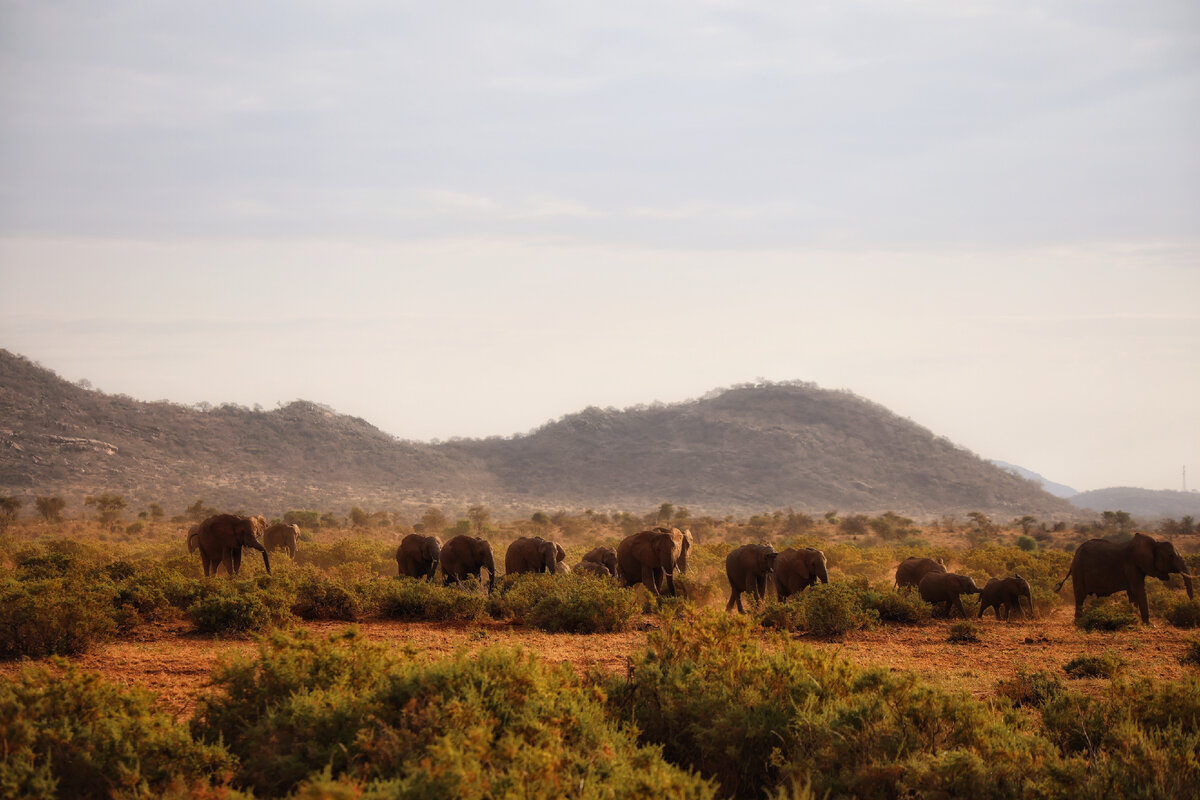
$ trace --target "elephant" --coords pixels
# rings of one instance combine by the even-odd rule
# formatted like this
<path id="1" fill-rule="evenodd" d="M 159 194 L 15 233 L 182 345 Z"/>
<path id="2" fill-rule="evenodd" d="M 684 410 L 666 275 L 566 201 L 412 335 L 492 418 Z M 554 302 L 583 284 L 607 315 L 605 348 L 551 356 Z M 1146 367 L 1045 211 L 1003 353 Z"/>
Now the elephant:
<path id="1" fill-rule="evenodd" d="M 1101 539 L 1091 539 L 1079 545 L 1066 575 L 1054 590 L 1060 591 L 1067 578 L 1073 576 L 1073 584 L 1076 620 L 1081 616 L 1084 600 L 1088 595 L 1105 596 L 1124 591 L 1131 602 L 1136 604 L 1144 624 L 1150 623 L 1144 578 L 1151 576 L 1167 582 L 1172 572 L 1182 574 L 1188 599 L 1194 599 L 1192 583 L 1193 576 L 1188 573 L 1187 566 L 1171 542 L 1157 540 L 1145 534 L 1137 533 L 1129 541 L 1120 544 Z"/>
<path id="2" fill-rule="evenodd" d="M 609 579 L 613 574 L 604 564 L 593 561 L 584 560 L 575 566 L 574 573 L 581 574 L 595 575 Z"/>
<path id="3" fill-rule="evenodd" d="M 729 553 L 726 559 L 726 574 L 731 587 L 731 594 L 725 610 L 729 613 L 735 605 L 741 615 L 745 613 L 741 599 L 742 592 L 751 591 L 759 602 L 765 597 L 767 578 L 773 571 L 779 554 L 771 545 L 747 544 L 736 548 Z"/>
<path id="4" fill-rule="evenodd" d="M 495 589 L 496 571 L 493 553 L 490 543 L 479 537 L 472 537 L 465 535 L 458 535 L 451 539 L 441 548 L 440 559 L 444 585 L 449 585 L 451 581 L 461 582 L 471 575 L 482 582 L 481 575 L 482 571 L 485 567 L 490 573 L 488 585 L 489 592 Z"/>
<path id="5" fill-rule="evenodd" d="M 693 542 L 691 532 L 659 527 L 628 536 L 617 546 L 618 576 L 625 585 L 632 586 L 642 582 L 648 591 L 657 596 L 661 594 L 661 585 L 665 576 L 668 595 L 673 596 L 677 595 L 673 574 L 677 568 L 681 573 L 686 572 L 688 552 Z"/>
<path id="6" fill-rule="evenodd" d="M 281 549 L 286 550 L 291 558 L 295 558 L 297 543 L 300 532 L 298 525 L 281 523 L 276 523 L 267 527 L 263 535 L 263 544 L 269 550 Z"/>
<path id="7" fill-rule="evenodd" d="M 572 568 L 564 561 L 556 561 L 554 573 L 559 574 L 569 574 L 572 572 Z"/>
<path id="8" fill-rule="evenodd" d="M 534 572 L 540 573 L 544 572 L 553 573 L 558 572 L 557 565 L 565 556 L 565 550 L 555 543 L 540 537 L 520 537 L 512 542 L 507 548 L 505 560 L 506 575 Z"/>
<path id="9" fill-rule="evenodd" d="M 585 563 L 594 563 L 600 565 L 608 575 L 616 575 L 617 569 L 617 558 L 616 549 L 611 547 L 598 546 L 583 556 L 580 566 Z"/>
<path id="10" fill-rule="evenodd" d="M 775 562 L 774 577 L 778 599 L 784 601 L 793 594 L 800 592 L 817 582 L 828 583 L 828 576 L 826 560 L 822 551 L 812 548 L 788 548 L 781 552 Z"/>
<path id="11" fill-rule="evenodd" d="M 928 572 L 921 579 L 918 588 L 921 598 L 935 605 L 944 604 L 942 609 L 949 617 L 952 610 L 956 610 L 960 616 L 966 619 L 966 614 L 960 599 L 961 594 L 977 594 L 981 592 L 971 577 L 954 573 L 936 572 Z"/>
<path id="12" fill-rule="evenodd" d="M 989 608 L 995 608 L 997 619 L 1009 619 L 1014 609 L 1019 617 L 1023 613 L 1019 598 L 1026 597 L 1029 605 L 1029 616 L 1034 616 L 1030 586 L 1022 576 L 1016 573 L 1015 577 L 999 578 L 991 578 L 980 591 L 980 605 L 978 617 L 982 618 L 984 611 Z"/>
<path id="13" fill-rule="evenodd" d="M 271 571 L 267 549 L 257 541 L 257 534 L 265 528 L 265 519 L 259 516 L 249 517 L 230 514 L 219 514 L 207 518 L 197 526 L 194 533 L 190 531 L 188 541 L 189 553 L 199 548 L 206 577 L 215 576 L 220 565 L 224 565 L 228 575 L 232 576 L 240 572 L 242 546 L 262 551 L 265 569 L 269 575 Z"/>
<path id="14" fill-rule="evenodd" d="M 399 576 L 406 576 L 419 579 L 426 579 L 432 583 L 437 568 L 442 547 L 441 540 L 436 536 L 413 533 L 404 536 L 395 554 Z"/>
<path id="15" fill-rule="evenodd" d="M 895 587 L 899 589 L 907 586 L 918 587 L 921 580 L 929 572 L 945 574 L 947 570 L 944 564 L 929 558 L 917 557 L 909 557 L 898 565 L 895 578 Z"/>

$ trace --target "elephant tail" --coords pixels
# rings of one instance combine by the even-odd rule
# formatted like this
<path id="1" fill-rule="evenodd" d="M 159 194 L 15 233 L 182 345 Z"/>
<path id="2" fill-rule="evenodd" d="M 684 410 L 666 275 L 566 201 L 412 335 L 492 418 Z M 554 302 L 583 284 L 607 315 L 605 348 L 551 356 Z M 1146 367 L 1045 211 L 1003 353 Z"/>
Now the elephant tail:
<path id="1" fill-rule="evenodd" d="M 1058 584 L 1055 589 L 1056 593 L 1060 591 L 1068 577 L 1070 577 L 1076 565 L 1077 556 L 1076 559 L 1073 559 L 1070 567 L 1067 574 L 1063 578 Z"/>

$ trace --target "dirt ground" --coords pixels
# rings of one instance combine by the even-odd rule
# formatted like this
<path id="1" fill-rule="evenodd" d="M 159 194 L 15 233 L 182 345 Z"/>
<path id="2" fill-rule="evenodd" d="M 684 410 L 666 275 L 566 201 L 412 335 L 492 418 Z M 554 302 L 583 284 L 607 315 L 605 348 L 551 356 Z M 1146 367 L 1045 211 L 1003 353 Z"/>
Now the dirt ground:
<path id="1" fill-rule="evenodd" d="M 950 621 L 937 621 L 921 627 L 894 625 L 853 633 L 834 641 L 798 636 L 799 640 L 823 650 L 831 650 L 854 662 L 913 671 L 933 684 L 983 698 L 993 694 L 998 680 L 1010 677 L 1019 668 L 1054 671 L 1066 680 L 1061 666 L 1075 656 L 1113 651 L 1128 662 L 1125 675 L 1159 679 L 1179 679 L 1189 672 L 1178 660 L 1195 632 L 1183 631 L 1153 620 L 1150 626 L 1117 633 L 1084 633 L 1072 625 L 1071 608 L 1063 606 L 1036 620 L 997 621 L 989 616 L 980 622 L 981 642 L 957 645 L 947 642 Z M 208 689 L 211 671 L 222 660 L 258 652 L 253 639 L 215 638 L 191 633 L 188 621 L 177 621 L 139 628 L 137 638 L 105 644 L 73 662 L 127 686 L 139 685 L 160 696 L 163 707 L 182 720 L 190 716 L 200 695 Z M 645 644 L 646 630 L 617 634 L 591 635 L 553 634 L 493 621 L 467 624 L 413 623 L 394 621 L 364 621 L 356 625 L 369 639 L 400 648 L 411 647 L 435 657 L 492 646 L 521 646 L 551 661 L 567 661 L 582 673 L 593 668 L 616 672 L 625 671 L 628 657 Z M 345 629 L 349 623 L 314 622 L 301 624 L 312 632 L 334 633 Z M 1108 681 L 1101 679 L 1069 680 L 1070 685 L 1089 693 L 1100 692 Z M 25 662 L 0 664 L 0 676 L 13 675 Z M 654 627 L 657 618 L 646 616 L 641 628 Z"/>

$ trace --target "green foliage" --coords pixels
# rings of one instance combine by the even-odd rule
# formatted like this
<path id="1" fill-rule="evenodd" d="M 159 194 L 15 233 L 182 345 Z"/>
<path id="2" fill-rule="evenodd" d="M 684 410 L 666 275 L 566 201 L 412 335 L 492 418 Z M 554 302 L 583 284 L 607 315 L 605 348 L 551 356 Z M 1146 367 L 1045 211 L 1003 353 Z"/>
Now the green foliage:
<path id="1" fill-rule="evenodd" d="M 1036 539 L 1028 535 L 1022 535 L 1017 538 L 1016 543 L 1017 548 L 1023 551 L 1030 552 L 1037 550 L 1038 544 Z"/>
<path id="2" fill-rule="evenodd" d="M 0 737 L 4 744 L 0 767 L 0 793 L 9 798 L 149 798 L 170 789 L 179 797 L 181 789 L 205 787 L 211 776 L 226 776 L 233 762 L 221 746 L 197 743 L 168 715 L 157 710 L 157 699 L 144 690 L 125 688 L 63 664 L 61 674 L 42 668 L 28 668 L 0 683 Z"/>
<path id="3" fill-rule="evenodd" d="M 50 523 L 58 522 L 62 520 L 62 513 L 66 506 L 66 500 L 59 496 L 40 496 L 35 499 L 35 505 L 43 520 Z"/>
<path id="4" fill-rule="evenodd" d="M 360 580 L 377 576 L 395 577 L 397 570 L 395 558 L 395 545 L 387 545 L 361 537 L 348 537 L 325 544 L 315 542 L 297 550 L 295 564 L 301 567 L 312 567 L 346 580 Z"/>
<path id="5" fill-rule="evenodd" d="M 353 632 L 321 642 L 305 635 L 275 636 L 263 643 L 258 660 L 235 662 L 215 674 L 216 693 L 202 702 L 191 727 L 202 741 L 223 741 L 239 760 L 237 781 L 261 795 L 280 796 L 305 785 L 310 796 L 423 797 L 490 798 L 629 797 L 712 798 L 712 786 L 665 763 L 654 748 L 642 747 L 605 716 L 602 693 L 584 688 L 568 665 L 544 666 L 535 656 L 519 651 L 489 650 L 432 664 L 394 659 L 384 647 L 369 644 Z"/>
<path id="6" fill-rule="evenodd" d="M 296 587 L 292 613 L 306 620 L 331 620 L 356 621 L 362 613 L 362 602 L 357 592 L 346 586 L 344 582 L 312 573 L 306 576 Z"/>
<path id="7" fill-rule="evenodd" d="M 968 621 L 953 623 L 950 627 L 947 641 L 958 644 L 965 643 L 974 643 L 980 641 L 980 630 L 979 626 Z"/>
<path id="8" fill-rule="evenodd" d="M 801 599 L 805 628 L 810 634 L 821 637 L 835 636 L 854 630 L 874 627 L 879 619 L 879 613 L 865 604 L 861 588 L 842 582 L 823 584 L 819 583 L 802 592 Z"/>
<path id="9" fill-rule="evenodd" d="M 1189 640 L 1184 652 L 1180 657 L 1180 663 L 1186 666 L 1188 665 L 1200 667 L 1200 640 Z"/>
<path id="10" fill-rule="evenodd" d="M 10 579 L 0 582 L 0 658 L 9 659 L 25 656 L 36 658 L 52 655 L 75 655 L 85 652 L 95 643 L 109 639 L 117 628 L 109 584 L 92 585 L 75 578 L 51 577 L 19 581 Z"/>
<path id="11" fill-rule="evenodd" d="M 765 628 L 786 631 L 799 631 L 805 629 L 805 613 L 801 603 L 803 595 L 795 595 L 784 601 L 765 600 L 755 611 L 755 618 L 760 625 Z"/>
<path id="12" fill-rule="evenodd" d="M 1200 627 L 1200 601 L 1173 594 L 1165 604 L 1165 608 L 1159 612 L 1172 626 L 1180 628 L 1195 628 Z"/>
<path id="13" fill-rule="evenodd" d="M 1072 659 L 1063 665 L 1064 672 L 1071 678 L 1084 678 L 1095 677 L 1114 678 L 1127 664 L 1126 660 L 1114 652 L 1107 650 L 1100 655 L 1088 654 L 1082 654 Z"/>
<path id="14" fill-rule="evenodd" d="M 901 592 L 886 584 L 878 584 L 861 592 L 862 602 L 866 609 L 874 611 L 882 622 L 894 622 L 912 624 L 922 624 L 928 622 L 932 615 L 932 605 L 920 598 L 917 592 Z"/>
<path id="15" fill-rule="evenodd" d="M 998 681 L 996 689 L 997 694 L 1010 700 L 1014 706 L 1022 706 L 1039 708 L 1066 690 L 1062 682 L 1054 673 L 1042 670 L 1030 672 L 1021 667 L 1011 679 Z"/>
<path id="16" fill-rule="evenodd" d="M 197 631 L 205 633 L 232 633 L 259 632 L 291 621 L 290 596 L 281 584 L 265 577 L 261 581 L 245 579 L 232 581 L 224 579 L 207 581 L 199 598 L 186 611 Z"/>
<path id="17" fill-rule="evenodd" d="M 868 525 L 871 530 L 884 541 L 896 541 L 917 534 L 918 531 L 912 528 L 913 520 L 896 514 L 889 510 L 884 514 L 869 520 Z"/>
<path id="18" fill-rule="evenodd" d="M 1123 630 L 1135 626 L 1140 620 L 1127 604 L 1098 599 L 1089 603 L 1075 623 L 1077 627 L 1087 631 L 1101 631 L 1110 632 Z"/>
<path id="19" fill-rule="evenodd" d="M 84 505 L 96 507 L 97 513 L 97 519 L 101 524 L 111 526 L 119 522 L 121 511 L 128 505 L 123 497 L 115 494 L 103 494 L 94 496 L 87 496 L 84 501 Z"/>
<path id="20" fill-rule="evenodd" d="M 493 615 L 551 632 L 596 633 L 628 630 L 638 609 L 634 592 L 627 588 L 618 586 L 611 580 L 597 576 L 536 574 L 531 573 L 506 578 L 491 605 Z"/>
<path id="21" fill-rule="evenodd" d="M 321 526 L 321 516 L 319 512 L 310 510 L 290 510 L 284 513 L 281 521 L 286 524 L 295 524 L 306 530 L 318 530 Z"/>
<path id="22" fill-rule="evenodd" d="M 376 599 L 380 613 L 389 618 L 416 620 L 446 620 L 469 621 L 481 619 L 486 616 L 488 604 L 487 598 L 452 586 L 446 587 L 404 576 L 383 582 Z"/>

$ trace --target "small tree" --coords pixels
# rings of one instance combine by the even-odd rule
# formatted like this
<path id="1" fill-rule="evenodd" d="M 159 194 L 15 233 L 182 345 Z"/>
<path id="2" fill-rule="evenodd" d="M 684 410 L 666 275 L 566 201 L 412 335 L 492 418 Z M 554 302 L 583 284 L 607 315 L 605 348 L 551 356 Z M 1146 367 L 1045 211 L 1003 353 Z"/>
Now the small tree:
<path id="1" fill-rule="evenodd" d="M 165 515 L 163 507 L 157 503 L 150 503 L 148 507 L 150 518 L 155 521 L 159 521 L 163 519 Z"/>
<path id="2" fill-rule="evenodd" d="M 474 533 L 477 536 L 482 537 L 490 520 L 490 512 L 482 505 L 471 505 L 467 512 L 467 517 L 471 522 Z"/>
<path id="3" fill-rule="evenodd" d="M 120 520 L 121 511 L 126 507 L 127 503 L 121 495 L 108 494 L 93 496 L 86 496 L 84 503 L 88 506 L 94 506 L 97 511 L 97 518 L 100 523 L 112 527 L 116 526 Z"/>
<path id="4" fill-rule="evenodd" d="M 43 520 L 49 523 L 56 523 L 62 521 L 62 513 L 66 506 L 66 502 L 61 496 L 50 496 L 48 497 L 37 497 L 35 503 L 38 513 L 42 516 Z"/>
<path id="5" fill-rule="evenodd" d="M 9 524 L 16 518 L 18 510 L 22 507 L 23 503 L 22 499 L 16 496 L 8 496 L 6 497 L 0 497 L 0 531 L 6 530 Z"/>
<path id="6" fill-rule="evenodd" d="M 422 515 L 420 520 L 428 533 L 435 535 L 443 531 L 447 525 L 447 520 L 445 515 L 439 508 L 429 507 Z"/>
<path id="7" fill-rule="evenodd" d="M 352 527 L 359 528 L 365 528 L 369 526 L 370 519 L 370 515 L 359 507 L 355 506 L 350 509 L 349 516 Z"/>
<path id="8" fill-rule="evenodd" d="M 545 512 L 539 511 L 535 511 L 531 517 L 531 521 L 540 527 L 545 527 L 550 525 L 551 521 L 549 516 Z"/>
<path id="9" fill-rule="evenodd" d="M 195 503 L 185 509 L 185 516 L 193 522 L 199 522 L 217 513 L 216 509 L 205 506 L 202 499 L 197 499 Z"/>
<path id="10" fill-rule="evenodd" d="M 1035 517 L 1029 515 L 1025 515 L 1013 521 L 1014 523 L 1021 528 L 1023 534 L 1027 536 L 1029 535 L 1033 527 L 1038 521 Z"/>
<path id="11" fill-rule="evenodd" d="M 665 525 L 669 525 L 674 515 L 675 507 L 670 502 L 663 502 L 660 506 L 656 513 L 656 520 L 658 524 Z"/>
<path id="12" fill-rule="evenodd" d="M 863 514 L 855 514 L 842 519 L 838 526 L 839 531 L 845 535 L 858 536 L 865 536 L 868 532 L 868 526 L 869 518 Z"/>

